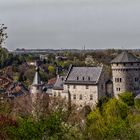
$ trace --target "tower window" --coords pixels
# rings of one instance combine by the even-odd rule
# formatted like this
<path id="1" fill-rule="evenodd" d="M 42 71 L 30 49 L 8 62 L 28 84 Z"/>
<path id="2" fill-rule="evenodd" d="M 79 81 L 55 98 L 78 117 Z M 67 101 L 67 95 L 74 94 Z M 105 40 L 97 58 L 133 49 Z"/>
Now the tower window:
<path id="1" fill-rule="evenodd" d="M 79 77 L 77 77 L 77 82 L 79 79 Z"/>
<path id="2" fill-rule="evenodd" d="M 116 91 L 120 91 L 120 88 L 116 88 Z"/>
<path id="3" fill-rule="evenodd" d="M 101 89 L 104 89 L 104 87 L 105 86 L 101 85 Z"/>
<path id="4" fill-rule="evenodd" d="M 138 82 L 139 80 L 139 78 L 135 77 L 135 82 Z"/>
<path id="5" fill-rule="evenodd" d="M 119 79 L 121 83 L 122 81 L 121 77 L 120 79 Z"/>
<path id="6" fill-rule="evenodd" d="M 115 78 L 115 82 L 122 82 L 122 78 Z"/>

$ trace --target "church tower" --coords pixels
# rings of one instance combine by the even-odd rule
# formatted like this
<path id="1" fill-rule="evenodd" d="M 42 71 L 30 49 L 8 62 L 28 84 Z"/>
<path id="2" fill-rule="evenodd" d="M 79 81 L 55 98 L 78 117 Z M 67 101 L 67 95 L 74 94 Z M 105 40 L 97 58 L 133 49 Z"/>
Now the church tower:
<path id="1" fill-rule="evenodd" d="M 113 83 L 113 88 L 114 96 L 117 97 L 119 96 L 117 95 L 126 91 L 132 92 L 135 96 L 136 95 L 140 93 L 140 59 L 139 59 L 130 53 L 126 51 L 125 51 L 120 54 L 114 59 L 111 62 L 112 73 Z"/>
<path id="2" fill-rule="evenodd" d="M 31 98 L 32 96 L 32 101 L 35 102 L 38 94 L 42 93 L 43 91 L 43 85 L 41 81 L 41 79 L 39 73 L 39 68 L 40 67 L 36 66 L 36 71 L 33 82 L 30 88 Z"/>

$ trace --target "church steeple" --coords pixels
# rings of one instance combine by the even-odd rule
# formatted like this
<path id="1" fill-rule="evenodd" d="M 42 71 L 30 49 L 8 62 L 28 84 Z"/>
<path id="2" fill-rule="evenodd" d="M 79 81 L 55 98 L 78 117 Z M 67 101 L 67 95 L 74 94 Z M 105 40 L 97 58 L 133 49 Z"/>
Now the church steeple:
<path id="1" fill-rule="evenodd" d="M 34 77 L 33 82 L 30 89 L 31 94 L 33 94 L 42 93 L 43 91 L 42 87 L 43 89 L 43 83 L 42 85 L 41 79 L 39 73 L 39 66 L 36 65 L 36 72 Z"/>

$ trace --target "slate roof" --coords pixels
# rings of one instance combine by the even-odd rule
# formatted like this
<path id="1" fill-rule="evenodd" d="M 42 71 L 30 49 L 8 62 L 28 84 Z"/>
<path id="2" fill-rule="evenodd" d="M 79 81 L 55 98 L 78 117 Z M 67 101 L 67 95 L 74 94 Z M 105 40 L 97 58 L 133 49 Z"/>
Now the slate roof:
<path id="1" fill-rule="evenodd" d="M 86 84 L 92 84 L 90 85 L 95 84 L 97 84 L 99 80 L 100 76 L 102 72 L 102 67 L 71 67 L 71 69 L 69 71 L 68 75 L 67 75 L 65 83 L 68 84 L 84 84 L 88 85 Z"/>
<path id="2" fill-rule="evenodd" d="M 136 57 L 132 54 L 126 51 L 123 52 L 116 57 L 116 58 L 111 61 L 111 63 L 130 63 L 128 62 L 132 63 L 133 61 L 133 63 L 138 62 L 140 62 L 140 59 Z"/>
<path id="3" fill-rule="evenodd" d="M 55 84 L 54 85 L 53 89 L 58 90 L 63 90 L 64 80 L 65 80 L 65 76 L 62 76 L 58 77 Z"/>

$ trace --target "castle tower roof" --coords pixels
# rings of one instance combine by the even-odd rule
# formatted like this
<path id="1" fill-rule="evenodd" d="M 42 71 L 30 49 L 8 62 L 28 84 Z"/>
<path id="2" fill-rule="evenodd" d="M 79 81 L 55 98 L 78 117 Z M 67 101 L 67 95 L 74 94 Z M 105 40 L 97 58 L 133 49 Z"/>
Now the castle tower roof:
<path id="1" fill-rule="evenodd" d="M 32 85 L 41 85 L 42 84 L 41 79 L 39 73 L 39 67 L 37 65 L 36 70 L 36 71 Z"/>
<path id="2" fill-rule="evenodd" d="M 127 51 L 124 51 L 115 58 L 110 62 L 112 63 L 135 63 L 140 62 L 140 59 L 135 56 Z"/>

